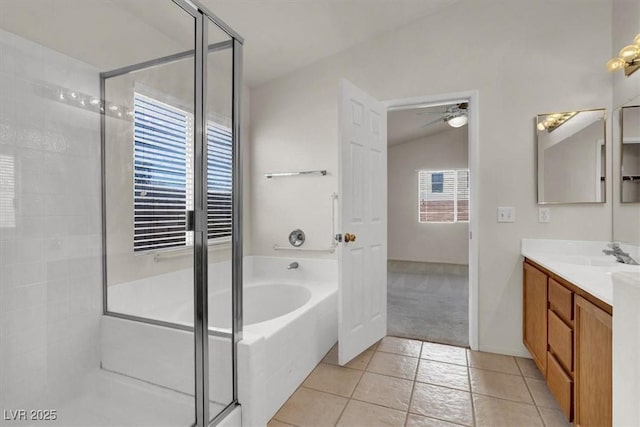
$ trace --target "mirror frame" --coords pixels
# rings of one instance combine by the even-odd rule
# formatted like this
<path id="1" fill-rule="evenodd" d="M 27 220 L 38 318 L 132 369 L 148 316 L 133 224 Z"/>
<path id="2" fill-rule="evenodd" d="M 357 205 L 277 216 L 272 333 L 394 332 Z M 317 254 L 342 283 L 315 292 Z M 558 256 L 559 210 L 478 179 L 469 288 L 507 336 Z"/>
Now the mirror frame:
<path id="1" fill-rule="evenodd" d="M 567 112 L 551 112 L 538 114 L 534 118 L 535 146 L 534 144 L 535 156 L 535 167 L 536 197 L 537 205 L 582 205 L 607 204 L 607 186 L 609 171 L 608 161 L 605 156 L 603 172 L 605 179 L 605 183 L 601 201 L 578 201 L 574 202 L 552 201 L 541 201 L 540 193 L 539 168 L 539 139 L 538 137 L 539 131 L 537 127 L 540 116 L 548 116 L 554 114 L 562 114 Z M 608 152 L 609 138 L 607 138 L 607 132 L 608 112 L 607 108 L 603 107 L 601 108 L 595 108 L 579 110 L 574 110 L 576 113 L 596 111 L 602 111 L 603 115 L 603 133 L 602 133 L 606 157 L 609 153 Z"/>
<path id="2" fill-rule="evenodd" d="M 624 105 L 619 108 L 619 145 L 620 153 L 619 174 L 618 178 L 619 178 L 620 193 L 619 195 L 620 199 L 620 203 L 626 205 L 631 205 L 640 203 L 640 200 L 632 201 L 624 201 L 623 194 L 624 173 L 623 170 L 624 162 L 623 164 L 624 156 L 624 112 L 625 108 L 636 108 L 640 109 L 640 104 L 635 104 L 633 105 Z"/>

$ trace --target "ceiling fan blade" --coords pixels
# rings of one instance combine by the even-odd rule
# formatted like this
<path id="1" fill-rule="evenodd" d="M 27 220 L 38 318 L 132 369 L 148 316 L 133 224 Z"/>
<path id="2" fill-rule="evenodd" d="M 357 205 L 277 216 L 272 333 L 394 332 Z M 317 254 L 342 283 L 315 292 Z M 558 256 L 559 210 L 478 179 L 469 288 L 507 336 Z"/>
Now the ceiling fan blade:
<path id="1" fill-rule="evenodd" d="M 422 125 L 421 128 L 424 128 L 439 122 L 443 122 L 446 121 L 445 116 L 435 119 L 430 121 Z"/>

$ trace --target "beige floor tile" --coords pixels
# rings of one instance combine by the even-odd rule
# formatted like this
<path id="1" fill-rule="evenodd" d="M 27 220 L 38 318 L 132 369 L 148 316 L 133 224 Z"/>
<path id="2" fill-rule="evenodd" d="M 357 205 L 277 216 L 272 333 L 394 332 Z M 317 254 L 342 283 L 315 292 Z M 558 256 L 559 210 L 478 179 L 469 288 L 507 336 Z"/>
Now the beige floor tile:
<path id="1" fill-rule="evenodd" d="M 469 391 L 468 367 L 463 366 L 423 359 L 421 359 L 418 368 L 416 377 L 416 381 L 453 388 L 465 391 Z"/>
<path id="2" fill-rule="evenodd" d="M 490 371 L 482 369 L 470 368 L 471 392 L 530 404 L 534 403 L 528 390 L 523 377 L 519 376 Z"/>
<path id="3" fill-rule="evenodd" d="M 451 363 L 465 366 L 467 365 L 466 350 L 465 348 L 446 345 L 435 343 L 424 342 L 420 358 L 442 362 Z"/>
<path id="4" fill-rule="evenodd" d="M 412 381 L 366 372 L 365 372 L 351 398 L 359 400 L 384 406 L 405 411 L 408 409 L 412 386 Z"/>
<path id="5" fill-rule="evenodd" d="M 546 427 L 569 427 L 573 425 L 565 417 L 562 411 L 558 409 L 554 409 L 539 407 L 538 409 Z"/>
<path id="6" fill-rule="evenodd" d="M 374 352 L 373 350 L 366 350 L 348 363 L 344 366 L 346 367 L 354 369 L 364 370 L 369 362 Z M 322 362 L 333 365 L 339 366 L 338 359 L 338 347 L 336 344 L 327 354 L 323 359 Z"/>
<path id="7" fill-rule="evenodd" d="M 413 380 L 415 376 L 419 358 L 410 357 L 397 354 L 376 351 L 368 365 L 366 370 L 375 373 Z"/>
<path id="8" fill-rule="evenodd" d="M 363 371 L 343 367 L 320 363 L 312 372 L 303 383 L 304 387 L 339 395 L 346 397 L 350 397 L 362 375 Z"/>
<path id="9" fill-rule="evenodd" d="M 405 412 L 355 400 L 350 400 L 337 425 L 343 427 L 381 427 L 388 426 L 390 427 L 403 426 L 405 422 L 406 414 Z"/>
<path id="10" fill-rule="evenodd" d="M 539 379 L 543 379 L 544 377 L 535 364 L 535 362 L 531 359 L 516 357 L 517 366 L 518 365 L 523 376 L 531 378 Z"/>
<path id="11" fill-rule="evenodd" d="M 418 414 L 465 425 L 472 425 L 473 419 L 470 393 L 429 384 L 415 383 L 413 394 L 409 411 Z"/>
<path id="12" fill-rule="evenodd" d="M 419 357 L 421 351 L 422 343 L 421 341 L 414 340 L 396 337 L 387 336 L 382 339 L 377 348 L 377 351 L 381 351 L 391 353 L 400 354 L 413 357 Z"/>
<path id="13" fill-rule="evenodd" d="M 477 427 L 516 427 L 543 427 L 542 421 L 535 406 L 481 395 L 473 395 L 476 423 Z"/>
<path id="14" fill-rule="evenodd" d="M 560 409 L 554 397 L 548 387 L 546 381 L 530 378 L 525 378 L 525 380 L 533 397 L 534 402 L 536 406 L 549 408 L 554 409 Z"/>
<path id="15" fill-rule="evenodd" d="M 295 427 L 293 426 L 279 421 L 274 419 L 272 419 L 267 425 L 267 427 Z"/>
<path id="16" fill-rule="evenodd" d="M 460 424 L 456 424 L 445 421 L 413 414 L 409 413 L 407 419 L 406 427 L 456 427 Z"/>
<path id="17" fill-rule="evenodd" d="M 276 414 L 274 418 L 279 421 L 299 426 L 334 426 L 338 420 L 348 400 L 348 399 L 319 391 L 307 389 L 301 387 L 296 391 Z"/>
<path id="18" fill-rule="evenodd" d="M 469 366 L 472 367 L 516 375 L 521 375 L 520 371 L 514 357 L 511 356 L 467 350 L 468 356 Z"/>

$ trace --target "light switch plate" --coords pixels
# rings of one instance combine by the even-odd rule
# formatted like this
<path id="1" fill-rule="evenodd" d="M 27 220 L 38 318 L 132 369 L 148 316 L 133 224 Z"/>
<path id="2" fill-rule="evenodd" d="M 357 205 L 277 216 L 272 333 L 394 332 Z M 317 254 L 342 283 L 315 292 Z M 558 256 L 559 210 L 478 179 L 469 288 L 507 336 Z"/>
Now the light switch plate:
<path id="1" fill-rule="evenodd" d="M 547 223 L 551 222 L 550 211 L 551 210 L 547 207 L 540 207 L 539 210 L 539 223 Z"/>
<path id="2" fill-rule="evenodd" d="M 515 208 L 513 207 L 498 207 L 497 210 L 497 221 L 500 222 L 515 222 Z"/>

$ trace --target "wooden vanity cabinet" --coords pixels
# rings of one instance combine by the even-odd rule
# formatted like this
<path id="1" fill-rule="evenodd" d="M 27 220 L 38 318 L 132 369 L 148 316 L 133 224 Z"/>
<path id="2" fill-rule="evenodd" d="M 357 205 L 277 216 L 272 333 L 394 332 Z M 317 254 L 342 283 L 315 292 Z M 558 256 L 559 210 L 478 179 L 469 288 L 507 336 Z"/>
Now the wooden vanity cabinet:
<path id="1" fill-rule="evenodd" d="M 574 422 L 576 426 L 591 426 L 606 427 L 612 424 L 611 402 L 612 398 L 612 361 L 611 306 L 603 302 L 529 260 L 525 260 L 523 276 L 523 341 L 546 380 L 550 390 L 567 419 Z"/>
<path id="2" fill-rule="evenodd" d="M 525 263 L 524 268 L 523 297 L 523 309 L 524 313 L 523 332 L 523 341 L 541 372 L 546 372 L 547 348 L 547 284 L 548 276 L 541 271 L 529 264 Z"/>

